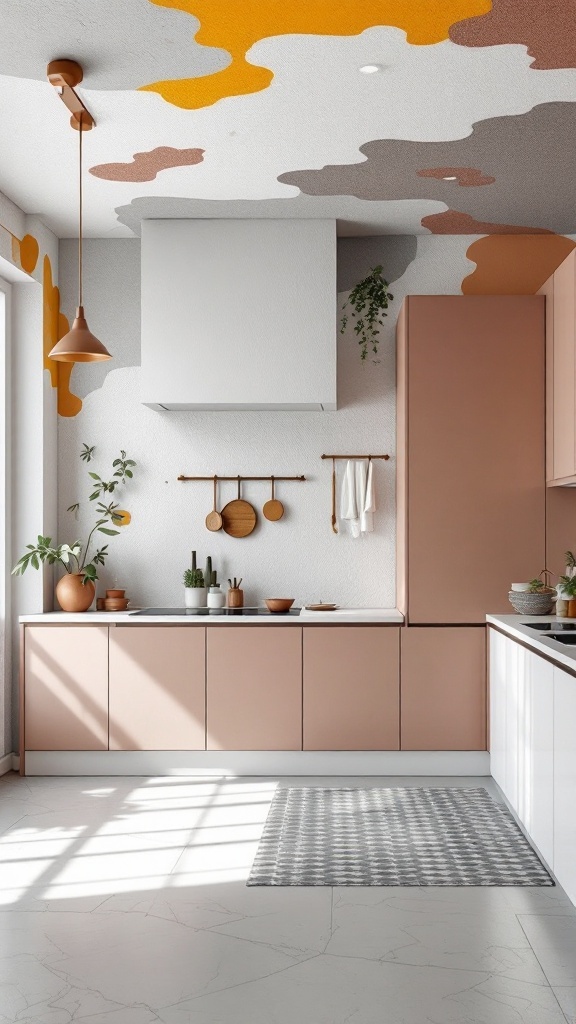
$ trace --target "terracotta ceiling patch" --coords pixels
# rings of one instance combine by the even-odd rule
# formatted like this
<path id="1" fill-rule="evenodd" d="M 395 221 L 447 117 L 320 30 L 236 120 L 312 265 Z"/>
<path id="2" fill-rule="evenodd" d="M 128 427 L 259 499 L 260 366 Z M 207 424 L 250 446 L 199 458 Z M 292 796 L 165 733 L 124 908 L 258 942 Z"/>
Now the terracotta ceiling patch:
<path id="1" fill-rule="evenodd" d="M 545 229 L 480 221 L 467 214 L 454 210 L 449 209 L 441 213 L 425 216 L 422 220 L 422 225 L 433 233 L 447 235 L 464 234 L 468 235 L 477 234 L 485 235 L 490 234 L 552 234 Z"/>
<path id="2" fill-rule="evenodd" d="M 431 142 L 388 139 L 370 141 L 361 146 L 362 161 L 354 164 L 332 164 L 322 168 L 293 171 L 279 175 L 278 181 L 297 187 L 305 194 L 316 196 L 351 196 L 370 201 L 418 199 L 439 200 L 451 207 L 455 182 L 417 174 L 420 168 L 447 169 L 489 167 L 495 180 L 487 188 L 459 188 L 457 204 L 460 211 L 477 221 L 505 225 L 564 233 L 576 232 L 576 205 L 574 201 L 574 183 L 576 143 L 576 102 L 552 102 L 536 106 L 526 113 L 492 118 L 476 122 L 470 135 L 453 141 Z"/>
<path id="3" fill-rule="evenodd" d="M 463 186 L 480 186 L 493 183 L 496 179 L 492 176 L 483 174 L 480 170 L 470 167 L 439 167 L 419 170 L 417 173 L 419 177 L 429 177 L 441 180 L 455 180 L 458 185 Z"/>
<path id="4" fill-rule="evenodd" d="M 200 163 L 203 159 L 204 150 L 196 148 L 186 149 L 180 149 L 169 147 L 158 147 L 150 151 L 134 153 L 132 162 L 99 164 L 89 169 L 91 174 L 97 177 L 114 181 L 141 182 L 153 180 L 160 171 L 179 166 L 190 166 Z"/>
<path id="5" fill-rule="evenodd" d="M 451 27 L 449 34 L 454 43 L 471 47 L 482 47 L 514 43 L 525 45 L 529 56 L 534 58 L 531 67 L 541 70 L 545 69 L 576 68 L 576 13 L 572 0 L 493 0 L 492 10 L 482 15 L 468 18 Z"/>
<path id="6" fill-rule="evenodd" d="M 316 0 L 312 3 L 280 3 L 276 0 L 248 0 L 226 4 L 219 0 L 149 0 L 158 6 L 172 8 L 193 16 L 201 23 L 194 40 L 202 46 L 224 48 L 230 55 L 233 63 L 224 70 L 202 78 L 168 79 L 141 87 L 157 92 L 168 102 L 187 109 L 194 109 L 212 104 L 227 96 L 248 94 L 267 88 L 274 75 L 266 68 L 258 67 L 246 60 L 247 52 L 259 40 L 284 34 L 339 35 L 356 35 L 371 27 L 389 25 L 405 31 L 408 42 L 417 45 L 433 44 L 447 39 L 450 26 L 463 19 L 483 14 L 490 10 L 490 0 L 406 0 L 355 0 L 355 4 L 336 4 L 331 0 Z"/>
<path id="7" fill-rule="evenodd" d="M 462 293 L 467 294 L 534 294 L 576 246 L 576 242 L 562 236 L 553 234 L 543 235 L 497 235 L 493 234 L 473 242 L 467 250 L 467 257 L 477 265 L 475 271 L 462 281 Z"/>

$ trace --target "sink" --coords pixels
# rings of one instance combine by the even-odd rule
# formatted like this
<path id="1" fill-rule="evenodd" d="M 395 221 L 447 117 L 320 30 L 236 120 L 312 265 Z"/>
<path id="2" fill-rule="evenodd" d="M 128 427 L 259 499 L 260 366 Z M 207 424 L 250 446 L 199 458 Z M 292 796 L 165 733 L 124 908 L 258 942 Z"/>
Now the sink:
<path id="1" fill-rule="evenodd" d="M 535 623 L 522 623 L 523 626 L 541 632 L 546 632 L 551 633 L 576 631 L 576 623 L 563 623 L 557 622 Z"/>
<path id="2" fill-rule="evenodd" d="M 567 645 L 576 646 L 576 633 L 572 632 L 573 633 L 568 632 L 566 633 L 548 633 L 545 638 L 555 640 L 560 643 Z"/>

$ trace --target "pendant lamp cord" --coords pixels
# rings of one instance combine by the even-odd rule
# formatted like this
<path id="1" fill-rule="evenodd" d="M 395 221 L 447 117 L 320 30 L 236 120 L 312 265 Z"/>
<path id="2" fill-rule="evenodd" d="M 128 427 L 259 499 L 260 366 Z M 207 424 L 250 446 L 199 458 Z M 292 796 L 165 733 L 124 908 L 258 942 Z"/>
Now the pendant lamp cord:
<path id="1" fill-rule="evenodd" d="M 82 177 L 82 146 L 83 126 L 82 121 L 83 113 L 81 112 L 79 118 L 79 289 L 78 293 L 79 295 L 78 304 L 81 308 L 83 299 L 82 290 L 83 264 L 82 259 L 83 255 L 82 250 L 83 220 L 83 200 Z"/>

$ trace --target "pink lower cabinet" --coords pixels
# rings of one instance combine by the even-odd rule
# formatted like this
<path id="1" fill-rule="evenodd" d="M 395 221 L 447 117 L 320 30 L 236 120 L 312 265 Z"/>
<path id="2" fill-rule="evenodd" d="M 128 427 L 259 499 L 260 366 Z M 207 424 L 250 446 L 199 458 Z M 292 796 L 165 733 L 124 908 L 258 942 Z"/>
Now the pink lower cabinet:
<path id="1" fill-rule="evenodd" d="M 481 627 L 414 627 L 401 628 L 401 750 L 486 750 L 486 676 L 485 629 Z"/>
<path id="2" fill-rule="evenodd" d="M 303 709 L 305 750 L 399 750 L 399 628 L 383 626 L 304 626 L 303 664 L 304 668 L 304 692 Z"/>
<path id="3" fill-rule="evenodd" d="M 110 718 L 109 746 L 111 750 L 205 750 L 205 628 L 197 626 L 130 626 L 110 628 L 109 700 Z"/>
<path id="4" fill-rule="evenodd" d="M 288 626 L 232 626 L 207 628 L 207 750 L 302 750 L 302 628 Z"/>
<path id="5" fill-rule="evenodd" d="M 108 626 L 41 625 L 24 627 L 24 748 L 30 750 L 106 750 L 108 745 Z"/>

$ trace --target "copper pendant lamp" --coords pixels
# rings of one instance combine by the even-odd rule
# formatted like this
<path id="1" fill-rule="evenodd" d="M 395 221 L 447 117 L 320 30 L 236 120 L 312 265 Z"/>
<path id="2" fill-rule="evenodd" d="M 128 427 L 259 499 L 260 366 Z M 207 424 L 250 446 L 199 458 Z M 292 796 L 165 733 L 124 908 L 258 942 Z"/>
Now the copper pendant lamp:
<path id="1" fill-rule="evenodd" d="M 61 362 L 91 362 L 108 360 L 112 357 L 103 344 L 89 330 L 84 313 L 82 289 L 83 279 L 82 247 L 83 237 L 83 201 L 82 178 L 82 143 L 83 131 L 91 128 L 94 122 L 88 113 L 85 126 L 83 120 L 86 115 L 81 108 L 72 120 L 73 126 L 78 129 L 79 139 L 79 234 L 78 257 L 78 304 L 75 317 L 70 331 L 61 338 L 48 354 L 51 359 Z M 75 97 L 73 90 L 69 89 Z"/>

